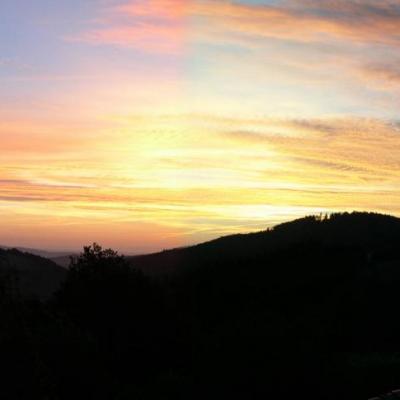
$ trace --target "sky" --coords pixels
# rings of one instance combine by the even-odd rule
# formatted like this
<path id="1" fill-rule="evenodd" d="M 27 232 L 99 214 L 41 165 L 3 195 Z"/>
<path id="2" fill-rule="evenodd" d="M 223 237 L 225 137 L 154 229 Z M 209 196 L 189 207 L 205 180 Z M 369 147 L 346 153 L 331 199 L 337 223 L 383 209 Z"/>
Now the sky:
<path id="1" fill-rule="evenodd" d="M 357 210 L 382 212 L 400 216 L 400 0 L 58 0 L 0 0 L 0 244 L 59 250 L 76 250 L 95 241 L 125 253 L 133 254 L 192 244 L 231 233 L 255 231 L 305 215 Z"/>

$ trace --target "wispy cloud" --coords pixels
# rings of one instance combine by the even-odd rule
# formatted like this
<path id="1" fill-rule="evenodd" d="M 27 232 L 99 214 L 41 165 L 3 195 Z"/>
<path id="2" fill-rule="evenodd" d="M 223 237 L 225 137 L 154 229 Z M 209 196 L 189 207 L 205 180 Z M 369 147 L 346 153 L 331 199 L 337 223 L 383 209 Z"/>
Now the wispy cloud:
<path id="1" fill-rule="evenodd" d="M 330 39 L 360 43 L 374 43 L 399 46 L 398 28 L 400 21 L 400 12 L 399 5 L 394 2 L 367 2 L 351 1 L 325 1 L 293 2 L 282 6 L 251 5 L 228 1 L 200 1 L 193 3 L 192 14 L 210 20 L 204 26 L 209 33 L 215 30 L 245 35 L 249 38 L 271 38 L 289 40 L 297 42 L 325 42 Z"/>
<path id="2" fill-rule="evenodd" d="M 359 73 L 364 79 L 369 81 L 373 81 L 376 87 L 382 90 L 386 90 L 389 88 L 398 89 L 400 84 L 400 69 L 399 64 L 392 65 L 394 64 L 374 63 L 376 64 L 368 64 L 359 69 Z"/>
<path id="3" fill-rule="evenodd" d="M 153 117 L 146 127 L 144 116 L 135 130 L 144 132 L 141 139 L 133 132 L 114 137 L 111 155 L 108 141 L 82 159 L 78 150 L 82 144 L 76 143 L 76 153 L 69 153 L 67 158 L 49 162 L 48 155 L 43 152 L 44 161 L 19 161 L 16 166 L 9 160 L 0 171 L 1 202 L 32 217 L 40 211 L 44 219 L 52 220 L 55 214 L 65 222 L 83 218 L 115 224 L 130 221 L 135 225 L 155 221 L 166 230 L 175 229 L 179 234 L 170 243 L 179 244 L 182 239 L 192 237 L 194 241 L 237 230 L 264 227 L 268 224 L 315 210 L 372 209 L 399 214 L 400 152 L 399 128 L 395 123 L 373 119 L 345 118 L 288 119 L 278 118 L 246 118 L 188 114 Z M 169 131 L 168 126 L 185 126 L 183 130 Z"/>
<path id="4" fill-rule="evenodd" d="M 103 10 L 103 16 L 95 27 L 70 38 L 68 40 L 76 41 L 80 41 L 96 45 L 110 45 L 135 49 L 145 52 L 156 53 L 175 54 L 179 54 L 183 52 L 185 37 L 185 33 L 186 1 L 180 0 L 134 0 L 115 7 Z"/>

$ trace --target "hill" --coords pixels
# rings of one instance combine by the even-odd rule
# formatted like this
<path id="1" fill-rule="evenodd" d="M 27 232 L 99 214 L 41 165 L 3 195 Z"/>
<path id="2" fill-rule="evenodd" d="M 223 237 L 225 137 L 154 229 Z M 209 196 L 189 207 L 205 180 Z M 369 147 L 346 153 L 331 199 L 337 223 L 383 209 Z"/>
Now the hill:
<path id="1" fill-rule="evenodd" d="M 270 398 L 289 398 L 306 393 L 309 399 L 334 399 L 363 400 L 377 393 L 387 392 L 399 386 L 400 366 L 400 323 L 397 317 L 400 304 L 398 289 L 400 282 L 400 219 L 390 216 L 371 213 L 332 214 L 329 218 L 308 217 L 280 225 L 266 231 L 243 235 L 228 236 L 195 246 L 130 259 L 132 264 L 149 275 L 169 283 L 173 296 L 172 302 L 184 324 L 184 329 L 190 332 L 187 347 L 194 355 L 190 363 L 189 379 L 202 380 L 202 391 L 198 392 L 199 397 L 213 391 L 215 397 Z"/>
<path id="2" fill-rule="evenodd" d="M 66 275 L 66 271 L 62 268 L 50 260 L 46 258 L 15 249 L 0 249 L 0 273 L 2 277 L 7 277 L 7 279 L 23 296 L 43 298 L 47 298 L 59 288 L 60 284 L 64 279 Z"/>
<path id="3" fill-rule="evenodd" d="M 39 256 L 45 258 L 52 259 L 62 257 L 68 257 L 68 256 L 73 253 L 69 251 L 49 251 L 40 249 L 32 248 L 20 247 L 10 246 L 0 245 L 0 249 L 6 250 L 10 250 L 15 249 L 23 253 L 27 253 Z"/>
<path id="4" fill-rule="evenodd" d="M 191 247 L 126 259 L 111 250 L 104 250 L 98 245 L 88 246 L 74 261 L 62 286 L 49 301 L 33 302 L 0 294 L 0 318 L 6 328 L 0 332 L 0 350 L 6 375 L 2 389 L 7 399 L 43 398 L 95 398 L 99 400 L 140 398 L 145 400 L 164 399 L 290 399 L 304 397 L 314 400 L 364 400 L 399 387 L 400 373 L 400 330 L 398 289 L 400 282 L 400 219 L 366 212 L 299 219 L 262 232 L 225 237 Z M 22 272 L 32 269 L 33 257 L 14 250 L 4 258 L 19 263 Z M 39 257 L 37 269 L 43 272 L 42 261 Z"/>
<path id="5" fill-rule="evenodd" d="M 322 217 L 311 216 L 278 225 L 265 231 L 247 234 L 238 234 L 224 237 L 190 247 L 174 249 L 148 255 L 127 257 L 135 267 L 150 275 L 164 275 L 182 272 L 187 268 L 191 269 L 228 262 L 243 263 L 257 263 L 268 262 L 270 255 L 289 251 L 289 249 L 313 245 L 321 246 L 326 249 L 335 248 L 357 249 L 361 258 L 365 261 L 376 262 L 383 257 L 394 257 L 400 235 L 400 219 L 392 216 L 373 213 L 354 212 L 352 213 L 334 214 L 328 217 Z"/>

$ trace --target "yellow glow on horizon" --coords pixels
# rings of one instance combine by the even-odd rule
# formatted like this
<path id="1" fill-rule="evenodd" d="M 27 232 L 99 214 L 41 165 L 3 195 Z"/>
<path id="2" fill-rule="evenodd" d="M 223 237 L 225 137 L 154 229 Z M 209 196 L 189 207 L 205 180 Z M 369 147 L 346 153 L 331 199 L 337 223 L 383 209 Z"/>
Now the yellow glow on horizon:
<path id="1" fill-rule="evenodd" d="M 367 120 L 331 120 L 305 121 L 274 119 L 229 119 L 211 116 L 200 123 L 204 116 L 154 115 L 137 118 L 121 118 L 116 126 L 105 131 L 93 141 L 70 137 L 69 146 L 42 148 L 41 157 L 28 157 L 25 149 L 12 148 L 3 152 L 1 168 L 4 182 L 1 195 L 0 210 L 5 225 L 21 220 L 21 227 L 34 226 L 36 220 L 41 231 L 50 231 L 61 240 L 63 233 L 77 226 L 82 233 L 68 245 L 74 247 L 94 233 L 104 241 L 127 251 L 134 251 L 134 243 L 139 250 L 154 249 L 193 243 L 221 235 L 247 230 L 259 230 L 280 222 L 309 214 L 345 210 L 375 210 L 400 214 L 400 194 L 397 189 L 400 174 L 395 167 L 400 149 L 396 128 L 388 124 Z M 376 133 L 386 138 L 385 144 L 377 148 Z M 0 233 L 0 241 L 6 241 L 9 236 L 5 229 Z M 27 236 L 27 244 L 34 244 L 34 235 Z"/>
<path id="2" fill-rule="evenodd" d="M 37 247 L 80 247 L 87 241 L 102 241 L 123 250 L 156 249 L 193 243 L 230 233 L 261 229 L 276 223 L 313 213 L 358 210 L 371 210 L 400 215 L 400 129 L 398 121 L 400 86 L 397 55 L 400 44 L 397 26 L 400 20 L 391 3 L 369 7 L 359 2 L 279 2 L 275 5 L 228 1 L 137 1 L 125 0 L 101 5 L 87 4 L 85 16 L 76 15 L 76 9 L 66 2 L 52 8 L 49 18 L 63 19 L 63 11 L 69 10 L 71 24 L 45 24 L 37 31 L 21 17 L 17 6 L 9 6 L 21 28 L 21 47 L 9 46 L 14 56 L 0 56 L 0 226 L 0 243 Z"/>

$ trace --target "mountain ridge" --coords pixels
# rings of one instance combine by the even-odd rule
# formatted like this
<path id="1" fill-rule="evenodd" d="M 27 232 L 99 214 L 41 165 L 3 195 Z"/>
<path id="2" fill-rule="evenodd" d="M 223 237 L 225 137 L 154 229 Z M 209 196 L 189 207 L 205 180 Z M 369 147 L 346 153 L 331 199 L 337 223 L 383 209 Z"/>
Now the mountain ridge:
<path id="1" fill-rule="evenodd" d="M 262 231 L 229 235 L 191 246 L 170 249 L 155 253 L 135 256 L 125 256 L 129 263 L 135 268 L 150 276 L 174 275 L 212 266 L 217 269 L 220 264 L 241 264 L 249 266 L 255 264 L 267 264 L 268 258 L 282 252 L 298 251 L 299 246 L 307 247 L 313 242 L 323 247 L 343 247 L 357 249 L 359 255 L 367 265 L 378 258 L 393 258 L 397 244 L 397 238 L 400 238 L 400 218 L 384 214 L 355 212 L 332 214 L 328 216 L 308 216 L 280 224 Z M 21 276 L 22 292 L 41 297 L 47 297 L 57 288 L 64 278 L 71 256 L 47 257 L 31 253 L 25 248 L 5 248 L 0 245 L 0 271 L 5 271 L 11 262 L 13 272 Z M 48 283 L 46 283 L 46 274 L 48 274 Z M 43 266 L 42 271 L 39 265 Z"/>
<path id="2" fill-rule="evenodd" d="M 299 393 L 307 393 L 308 398 L 318 400 L 364 400 L 376 393 L 385 393 L 397 387 L 400 368 L 400 323 L 397 317 L 400 303 L 398 292 L 400 281 L 400 218 L 371 213 L 346 213 L 302 218 L 261 232 L 228 236 L 187 248 L 175 249 L 140 258 L 127 259 L 97 245 L 88 246 L 72 268 L 60 289 L 46 302 L 28 302 L 19 297 L 5 303 L 3 318 L 15 317 L 8 333 L 10 340 L 22 332 L 24 346 L 19 342 L 2 342 L 2 354 L 7 351 L 9 364 L 16 359 L 13 376 L 20 378 L 21 360 L 34 342 L 33 361 L 26 363 L 23 376 L 28 377 L 42 365 L 47 365 L 45 378 L 53 385 L 44 387 L 36 377 L 25 391 L 32 394 L 31 387 L 46 394 L 34 398 L 53 398 L 53 386 L 60 399 L 68 399 L 84 390 L 87 397 L 105 399 L 115 390 L 113 398 L 130 399 L 145 394 L 144 399 L 193 399 L 250 398 L 254 400 L 269 398 L 297 398 Z M 54 263 L 10 249 L 6 254 L 25 262 L 28 275 L 34 260 L 54 269 Z M 14 393 L 16 384 L 10 383 L 8 393 Z M 21 331 L 20 315 L 26 315 Z M 72 372 L 74 379 L 63 379 Z M 129 265 L 139 268 L 145 273 L 132 269 Z"/>
<path id="3" fill-rule="evenodd" d="M 374 247 L 384 245 L 385 241 L 392 242 L 394 235 L 400 235 L 400 218 L 389 215 L 369 212 L 353 212 L 351 213 L 335 213 L 328 216 L 308 216 L 280 224 L 268 229 L 251 233 L 242 233 L 225 236 L 191 246 L 166 250 L 151 254 L 126 257 L 132 265 L 151 275 L 159 275 L 175 273 L 182 268 L 182 264 L 193 263 L 195 257 L 202 257 L 203 252 L 207 253 L 207 257 L 219 257 L 223 252 L 225 257 L 231 258 L 240 257 L 249 257 L 253 258 L 268 252 L 275 252 L 288 246 L 313 241 L 324 242 L 325 246 L 333 245 Z"/>

